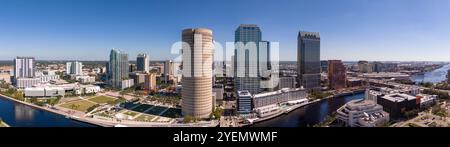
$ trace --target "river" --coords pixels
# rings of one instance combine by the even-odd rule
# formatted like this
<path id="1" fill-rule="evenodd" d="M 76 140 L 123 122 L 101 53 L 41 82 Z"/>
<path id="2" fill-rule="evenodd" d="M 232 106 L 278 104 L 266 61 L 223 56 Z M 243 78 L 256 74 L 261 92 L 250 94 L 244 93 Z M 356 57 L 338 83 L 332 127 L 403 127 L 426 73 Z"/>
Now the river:
<path id="1" fill-rule="evenodd" d="M 287 114 L 265 121 L 254 124 L 253 127 L 301 127 L 312 126 L 324 120 L 326 116 L 331 114 L 336 111 L 339 107 L 352 100 L 364 98 L 364 93 L 358 93 L 358 94 L 340 97 L 325 100 L 305 106 L 297 109 Z"/>
<path id="2" fill-rule="evenodd" d="M 417 82 L 427 82 L 438 83 L 446 80 L 447 78 L 447 73 L 450 68 L 450 64 L 447 64 L 440 68 L 432 71 L 431 72 L 427 72 L 423 74 L 412 75 L 411 78 L 412 81 Z"/>
<path id="3" fill-rule="evenodd" d="M 0 117 L 8 124 L 13 127 L 96 127 L 93 125 L 81 122 L 66 118 L 64 116 L 56 114 L 15 102 L 9 100 L 0 96 Z M 325 100 L 299 108 L 287 114 L 262 122 L 254 124 L 255 127 L 304 127 L 309 125 L 311 126 L 320 122 L 323 121 L 326 116 L 332 113 L 341 106 L 351 100 L 360 99 L 364 98 L 364 93 L 358 93 L 360 94 L 351 95 Z"/>
<path id="4" fill-rule="evenodd" d="M 93 125 L 89 124 L 70 119 L 66 118 L 64 116 L 35 108 L 9 100 L 1 96 L 0 97 L 0 116 L 2 120 L 12 127 L 96 127 Z"/>

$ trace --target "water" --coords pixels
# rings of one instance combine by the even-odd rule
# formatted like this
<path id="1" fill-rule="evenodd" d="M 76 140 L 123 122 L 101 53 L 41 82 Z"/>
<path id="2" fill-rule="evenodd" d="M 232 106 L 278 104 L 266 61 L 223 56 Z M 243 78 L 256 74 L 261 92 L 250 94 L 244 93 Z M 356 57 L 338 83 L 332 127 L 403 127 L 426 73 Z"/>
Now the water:
<path id="1" fill-rule="evenodd" d="M 0 116 L 3 120 L 5 122 L 9 125 L 13 127 L 96 127 L 93 125 L 69 119 L 64 116 L 56 114 L 42 110 L 12 101 L 9 100 L 0 96 Z"/>
<path id="2" fill-rule="evenodd" d="M 64 116 L 52 113 L 25 105 L 8 100 L 0 96 L 0 117 L 11 126 L 16 127 L 95 127 L 92 125 L 65 118 Z M 253 126 L 258 127 L 304 127 L 309 125 L 311 126 L 320 122 L 323 121 L 326 116 L 336 111 L 340 107 L 351 100 L 360 99 L 364 98 L 364 93 L 360 93 L 353 95 L 345 96 L 326 100 L 305 106 L 295 110 L 288 114 L 277 117 L 273 119 L 258 123 Z"/>
<path id="3" fill-rule="evenodd" d="M 336 111 L 339 107 L 352 100 L 360 99 L 364 98 L 364 93 L 358 93 L 358 94 L 346 96 L 325 100 L 305 106 L 297 109 L 287 114 L 277 117 L 273 119 L 257 123 L 252 126 L 256 127 L 301 127 L 312 126 L 324 120 L 326 116 L 331 114 Z"/>
<path id="4" fill-rule="evenodd" d="M 415 75 L 411 76 L 411 80 L 415 82 L 427 82 L 438 83 L 446 80 L 447 78 L 447 73 L 450 68 L 450 64 L 447 64 L 440 68 L 430 72 L 426 72 L 425 74 L 421 75 Z"/>

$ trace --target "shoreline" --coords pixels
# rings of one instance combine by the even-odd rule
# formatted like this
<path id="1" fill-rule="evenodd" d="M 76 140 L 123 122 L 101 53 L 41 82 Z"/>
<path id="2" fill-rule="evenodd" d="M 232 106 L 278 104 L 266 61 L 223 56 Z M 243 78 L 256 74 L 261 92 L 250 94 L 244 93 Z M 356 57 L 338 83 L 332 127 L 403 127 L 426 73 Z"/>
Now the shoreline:
<path id="1" fill-rule="evenodd" d="M 38 106 L 33 104 L 24 102 L 2 94 L 0 94 L 0 96 L 8 100 L 18 103 L 35 108 L 36 109 L 42 110 L 48 112 L 59 115 L 66 117 L 68 119 L 74 120 L 80 122 L 86 123 L 92 125 L 100 127 L 108 127 L 101 124 L 94 123 L 89 121 L 78 118 L 75 118 L 65 114 L 56 110 L 53 110 L 50 108 Z"/>
<path id="2" fill-rule="evenodd" d="M 138 122 L 124 120 L 117 122 L 118 121 L 104 120 L 94 118 L 82 117 L 77 116 L 68 114 L 62 110 L 55 110 L 51 108 L 38 106 L 30 103 L 23 102 L 2 94 L 0 94 L 0 96 L 5 98 L 5 99 L 32 107 L 34 108 L 52 113 L 63 116 L 67 119 L 69 119 L 84 123 L 85 123 L 99 127 L 114 127 L 118 125 L 123 125 L 129 127 L 203 127 L 207 126 L 210 127 L 214 127 L 218 125 L 218 122 L 213 121 L 211 122 L 201 122 L 197 124 L 173 124 L 155 123 L 145 124 Z"/>
<path id="3" fill-rule="evenodd" d="M 363 93 L 366 91 L 364 90 L 353 90 L 355 91 L 347 92 L 331 96 L 321 99 L 317 99 L 312 101 L 305 104 L 300 104 L 296 106 L 293 106 L 292 109 L 284 111 L 274 114 L 273 115 L 258 119 L 249 124 L 246 124 L 242 125 L 242 127 L 251 126 L 255 124 L 274 119 L 283 115 L 289 114 L 291 112 L 298 109 L 303 107 L 306 106 L 320 102 L 324 100 L 326 100 L 334 98 L 341 98 L 345 96 L 358 94 Z"/>

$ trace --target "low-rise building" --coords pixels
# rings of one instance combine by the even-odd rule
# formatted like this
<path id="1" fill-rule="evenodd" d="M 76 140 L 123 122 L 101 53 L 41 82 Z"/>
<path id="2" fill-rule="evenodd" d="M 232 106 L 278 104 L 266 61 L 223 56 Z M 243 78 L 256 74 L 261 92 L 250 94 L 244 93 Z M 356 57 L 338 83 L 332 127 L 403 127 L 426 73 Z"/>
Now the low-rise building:
<path id="1" fill-rule="evenodd" d="M 387 112 L 383 111 L 383 107 L 375 102 L 370 100 L 366 100 L 362 99 L 363 100 L 353 100 L 347 103 L 343 106 L 338 109 L 336 119 L 337 119 L 339 123 L 346 125 L 344 126 L 353 127 L 373 127 L 378 126 L 387 122 L 389 122 L 389 115 Z"/>
<path id="2" fill-rule="evenodd" d="M 262 93 L 253 95 L 253 99 L 254 107 L 257 108 L 269 105 L 276 104 L 286 104 L 290 101 L 294 101 L 307 98 L 307 94 L 305 90 L 300 88 L 292 89 L 285 88 L 277 91 Z"/>
<path id="3" fill-rule="evenodd" d="M 6 82 L 7 83 L 11 83 L 11 75 L 9 73 L 3 72 L 1 73 L 0 74 L 0 81 L 2 81 L 2 80 Z"/>
<path id="4" fill-rule="evenodd" d="M 258 116 L 259 117 L 265 117 L 279 112 L 280 106 L 286 105 L 305 104 L 308 102 L 307 98 L 307 94 L 305 90 L 300 88 L 292 89 L 287 88 L 276 91 L 263 93 L 253 95 L 253 103 L 254 109 Z"/>
<path id="5" fill-rule="evenodd" d="M 26 97 L 50 97 L 63 96 L 65 95 L 65 91 L 64 88 L 60 87 L 34 87 L 32 88 L 26 88 L 24 89 L 24 93 Z"/>
<path id="6" fill-rule="evenodd" d="M 128 79 L 126 80 L 122 80 L 120 85 L 122 90 L 123 89 L 124 89 L 134 86 L 134 80 L 132 79 Z"/>
<path id="7" fill-rule="evenodd" d="M 94 76 L 82 75 L 80 76 L 75 76 L 75 80 L 79 81 L 80 83 L 84 83 L 86 84 L 91 83 L 95 83 L 95 78 Z"/>
<path id="8" fill-rule="evenodd" d="M 410 95 L 402 93 L 392 93 L 394 94 L 389 94 L 381 96 L 378 97 L 377 102 L 379 104 L 383 106 L 384 111 L 388 112 L 392 118 L 398 118 L 403 116 L 404 112 L 419 108 L 420 104 L 420 98 Z"/>
<path id="9" fill-rule="evenodd" d="M 40 80 L 40 83 L 47 83 L 51 81 L 59 80 L 60 79 L 59 75 L 41 75 L 43 76 L 39 76 Z"/>
<path id="10" fill-rule="evenodd" d="M 420 108 L 423 109 L 433 106 L 437 101 L 437 95 L 431 95 L 423 94 L 419 94 L 415 96 L 420 99 Z"/>
<path id="11" fill-rule="evenodd" d="M 40 78 L 17 78 L 15 82 L 15 86 L 20 89 L 22 89 L 32 87 L 35 85 L 39 84 L 41 80 Z"/>

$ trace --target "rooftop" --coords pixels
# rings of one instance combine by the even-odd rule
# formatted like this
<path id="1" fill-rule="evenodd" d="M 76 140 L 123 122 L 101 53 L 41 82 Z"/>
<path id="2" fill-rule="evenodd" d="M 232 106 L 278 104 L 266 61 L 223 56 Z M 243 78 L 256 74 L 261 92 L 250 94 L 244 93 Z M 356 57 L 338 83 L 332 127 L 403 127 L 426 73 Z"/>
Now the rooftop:
<path id="1" fill-rule="evenodd" d="M 411 100 L 415 100 L 416 98 L 417 97 L 406 94 L 397 93 L 393 94 L 389 94 L 382 97 L 382 98 L 395 102 L 406 101 L 404 100 L 408 101 Z"/>

